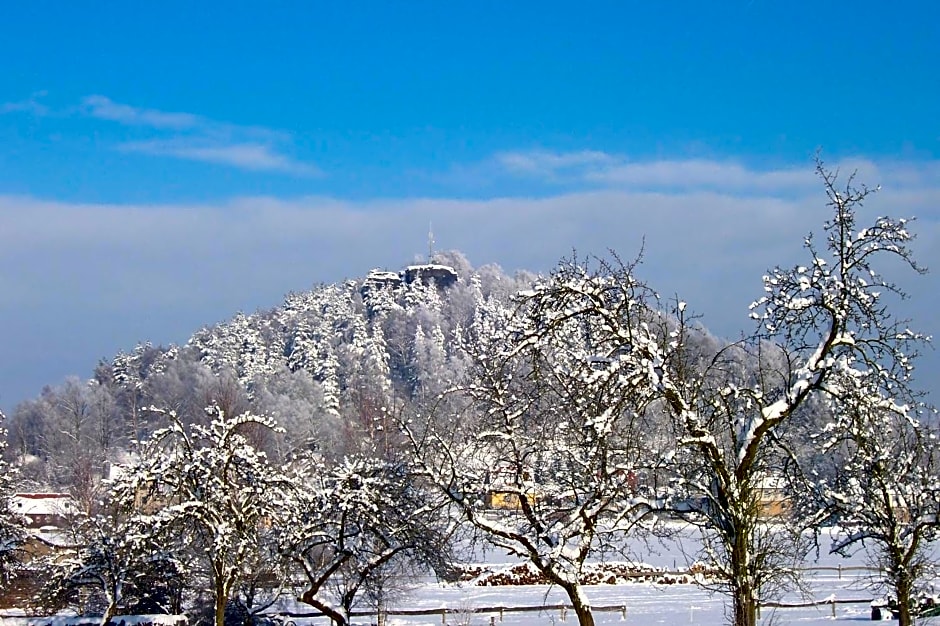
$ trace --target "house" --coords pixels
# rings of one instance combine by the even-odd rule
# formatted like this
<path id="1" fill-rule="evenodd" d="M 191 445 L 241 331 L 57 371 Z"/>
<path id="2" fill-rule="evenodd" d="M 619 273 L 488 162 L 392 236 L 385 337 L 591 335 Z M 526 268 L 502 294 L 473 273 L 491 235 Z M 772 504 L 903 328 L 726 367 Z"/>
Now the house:
<path id="1" fill-rule="evenodd" d="M 783 476 L 776 474 L 760 476 L 757 484 L 758 500 L 760 509 L 759 513 L 761 517 L 772 518 L 784 516 L 790 511 L 791 503 L 786 491 L 786 481 Z"/>
<path id="2" fill-rule="evenodd" d="M 69 494 L 61 493 L 15 493 L 11 499 L 11 510 L 24 517 L 26 528 L 34 530 L 52 528 L 61 529 L 67 525 L 67 518 L 77 511 L 77 506 Z"/>
<path id="3" fill-rule="evenodd" d="M 486 507 L 490 509 L 507 510 L 521 510 L 522 504 L 519 493 L 513 491 L 494 489 L 486 491 L 484 503 Z M 533 489 L 525 493 L 525 498 L 530 504 L 534 504 L 542 498 L 542 494 Z"/>

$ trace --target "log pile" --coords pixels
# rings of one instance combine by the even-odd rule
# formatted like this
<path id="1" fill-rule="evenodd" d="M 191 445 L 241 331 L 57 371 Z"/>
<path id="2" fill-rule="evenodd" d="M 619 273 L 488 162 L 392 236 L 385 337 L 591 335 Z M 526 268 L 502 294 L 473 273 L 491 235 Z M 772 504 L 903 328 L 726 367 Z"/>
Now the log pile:
<path id="1" fill-rule="evenodd" d="M 640 563 L 622 562 L 586 563 L 581 578 L 581 584 L 588 585 L 642 583 L 666 585 L 699 583 L 715 577 L 706 568 L 697 564 L 689 568 L 677 571 L 670 571 Z M 496 566 L 474 564 L 461 566 L 460 581 L 476 586 L 539 585 L 550 584 L 549 580 L 530 563 Z"/>

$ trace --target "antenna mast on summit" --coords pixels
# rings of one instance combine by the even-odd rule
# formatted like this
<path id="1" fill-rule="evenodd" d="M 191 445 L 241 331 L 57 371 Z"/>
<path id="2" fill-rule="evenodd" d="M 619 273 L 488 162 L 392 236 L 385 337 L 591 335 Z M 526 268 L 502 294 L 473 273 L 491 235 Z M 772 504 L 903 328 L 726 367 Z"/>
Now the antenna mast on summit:
<path id="1" fill-rule="evenodd" d="M 428 259 L 428 263 L 431 263 L 433 258 L 433 251 L 434 241 L 432 225 L 431 221 L 429 221 L 428 242 L 428 252 L 429 250 Z"/>

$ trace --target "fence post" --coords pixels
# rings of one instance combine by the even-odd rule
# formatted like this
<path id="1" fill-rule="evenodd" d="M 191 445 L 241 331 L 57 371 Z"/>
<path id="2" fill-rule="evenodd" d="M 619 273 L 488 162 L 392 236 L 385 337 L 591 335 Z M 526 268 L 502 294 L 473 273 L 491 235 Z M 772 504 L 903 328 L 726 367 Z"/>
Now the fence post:
<path id="1" fill-rule="evenodd" d="M 441 610 L 441 622 L 442 626 L 446 626 L 446 617 L 447 609 L 445 608 Z"/>
<path id="2" fill-rule="evenodd" d="M 833 598 L 831 602 L 831 614 L 832 618 L 836 618 L 836 608 L 835 599 Z"/>
<path id="3" fill-rule="evenodd" d="M 504 611 L 503 607 L 500 607 L 499 610 L 499 621 L 502 622 L 503 622 L 504 618 Z"/>
<path id="4" fill-rule="evenodd" d="M 627 610 L 626 606 L 624 604 L 621 608 L 621 612 L 622 620 L 626 620 Z"/>
<path id="5" fill-rule="evenodd" d="M 838 579 L 841 580 L 842 578 L 842 567 L 841 563 L 839 564 L 838 565 Z"/>
<path id="6" fill-rule="evenodd" d="M 495 616 L 490 615 L 490 626 L 495 626 L 496 619 Z"/>
<path id="7" fill-rule="evenodd" d="M 562 605 L 560 611 L 560 617 L 562 622 L 566 621 L 567 615 L 567 607 L 564 605 Z"/>

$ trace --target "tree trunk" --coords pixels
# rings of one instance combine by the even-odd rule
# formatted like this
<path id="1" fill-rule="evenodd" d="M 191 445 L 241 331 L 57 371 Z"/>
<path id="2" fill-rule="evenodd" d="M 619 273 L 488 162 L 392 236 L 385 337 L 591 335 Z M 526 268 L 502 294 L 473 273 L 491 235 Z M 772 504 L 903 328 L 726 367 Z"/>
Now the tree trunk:
<path id="1" fill-rule="evenodd" d="M 111 600 L 109 603 L 103 614 L 100 624 L 102 626 L 107 626 L 112 619 L 115 615 L 117 610 L 117 606 L 116 601 Z"/>
<path id="2" fill-rule="evenodd" d="M 317 599 L 313 593 L 308 590 L 301 595 L 299 601 L 309 605 L 317 609 L 330 618 L 334 626 L 348 626 L 348 621 L 344 615 L 328 604 Z"/>
<path id="3" fill-rule="evenodd" d="M 752 592 L 749 585 L 743 585 L 734 587 L 733 600 L 733 612 L 734 626 L 756 626 L 757 620 L 757 603 L 754 601 Z"/>
<path id="4" fill-rule="evenodd" d="M 215 585 L 215 626 L 224 626 L 225 618 L 225 609 L 227 598 L 227 592 L 224 583 L 220 582 L 217 576 L 217 581 Z"/>
<path id="5" fill-rule="evenodd" d="M 757 626 L 757 596 L 750 570 L 750 533 L 746 532 L 739 528 L 735 535 L 731 557 L 731 566 L 732 578 L 730 582 L 732 589 L 733 619 L 734 626 Z"/>
<path id="6" fill-rule="evenodd" d="M 583 594 L 580 585 L 576 584 L 566 584 L 560 584 L 566 592 L 576 615 L 580 626 L 596 626 L 591 608 L 586 598 Z"/>
<path id="7" fill-rule="evenodd" d="M 122 599 L 122 595 L 123 587 L 122 583 L 112 580 L 104 591 L 107 599 L 107 604 L 99 626 L 107 626 L 117 612 L 118 606 Z M 114 577 L 118 579 L 121 577 Z"/>
<path id="8" fill-rule="evenodd" d="M 217 596 L 215 600 L 215 626 L 224 626 L 225 618 L 225 599 L 221 596 Z"/>
<path id="9" fill-rule="evenodd" d="M 912 626 L 913 622 L 912 609 L 912 591 L 913 587 L 912 583 L 907 577 L 902 574 L 898 579 L 895 586 L 895 590 L 897 595 L 898 613 L 898 626 Z"/>

